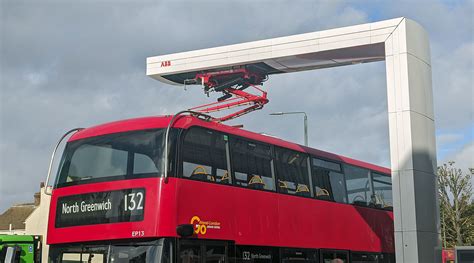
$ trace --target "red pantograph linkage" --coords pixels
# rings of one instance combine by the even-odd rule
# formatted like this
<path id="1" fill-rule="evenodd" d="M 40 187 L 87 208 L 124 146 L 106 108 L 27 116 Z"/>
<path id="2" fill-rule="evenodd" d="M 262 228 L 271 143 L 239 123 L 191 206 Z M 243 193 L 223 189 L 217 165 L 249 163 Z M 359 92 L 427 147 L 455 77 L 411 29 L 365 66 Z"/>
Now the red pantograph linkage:
<path id="1" fill-rule="evenodd" d="M 217 102 L 206 104 L 191 108 L 190 110 L 208 114 L 219 111 L 231 109 L 237 107 L 248 106 L 242 109 L 224 116 L 213 118 L 213 121 L 222 122 L 236 118 L 253 111 L 261 109 L 265 104 L 269 102 L 267 98 L 267 93 L 257 86 L 262 85 L 268 76 L 252 72 L 245 68 L 238 69 L 233 69 L 229 70 L 197 74 L 195 80 L 196 83 L 201 83 L 204 87 L 206 93 L 213 92 L 222 92 L 223 96 L 218 98 Z M 248 88 L 252 88 L 258 92 L 258 94 L 254 94 L 244 91 Z"/>

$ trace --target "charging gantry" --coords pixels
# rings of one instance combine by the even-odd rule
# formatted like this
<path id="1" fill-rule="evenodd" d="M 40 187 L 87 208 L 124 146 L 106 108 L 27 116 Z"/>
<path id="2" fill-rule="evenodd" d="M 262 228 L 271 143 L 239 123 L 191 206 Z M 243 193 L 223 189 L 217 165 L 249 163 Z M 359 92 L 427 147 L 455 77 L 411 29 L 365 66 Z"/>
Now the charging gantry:
<path id="1" fill-rule="evenodd" d="M 248 84 L 254 85 L 272 74 L 287 73 L 379 61 L 385 61 L 387 86 L 387 96 L 391 165 L 392 171 L 394 200 L 398 200 L 394 206 L 395 244 L 396 258 L 397 262 L 438 262 L 441 257 L 439 247 L 439 214 L 436 184 L 436 155 L 432 90 L 431 59 L 428 34 L 420 25 L 409 19 L 401 17 L 387 20 L 302 34 L 205 49 L 151 57 L 147 58 L 147 75 L 162 82 L 178 85 L 184 85 L 186 79 L 192 79 L 212 89 L 226 91 L 223 95 L 224 99 L 235 94 Z M 243 97 L 245 101 L 256 101 L 255 108 L 261 108 L 267 100 L 263 92 L 261 98 L 252 100 L 253 97 Z M 257 66 L 264 71 L 254 81 L 250 77 L 254 71 L 247 66 Z M 239 73 L 232 74 L 233 71 L 222 74 L 217 72 L 236 69 Z M 202 108 L 212 111 L 216 105 L 208 105 Z"/>
<path id="2" fill-rule="evenodd" d="M 261 108 L 268 102 L 267 93 L 261 87 L 270 75 L 294 72 L 384 60 L 385 56 L 384 44 L 382 40 L 372 44 L 371 33 L 365 31 L 370 30 L 370 26 L 363 26 L 360 30 L 356 30 L 358 34 L 369 34 L 369 38 L 360 40 L 354 47 L 353 43 L 337 42 L 342 38 L 347 37 L 342 30 L 331 30 L 304 34 L 219 47 L 151 57 L 147 58 L 147 75 L 162 82 L 175 85 L 202 85 L 205 93 L 218 92 L 223 93 L 215 102 L 191 108 L 191 110 L 207 114 L 225 110 L 238 108 L 240 109 L 221 117 L 212 117 L 214 121 L 221 122 L 233 119 Z M 381 36 L 377 39 L 386 38 L 386 28 L 382 27 L 374 32 L 380 32 Z"/>

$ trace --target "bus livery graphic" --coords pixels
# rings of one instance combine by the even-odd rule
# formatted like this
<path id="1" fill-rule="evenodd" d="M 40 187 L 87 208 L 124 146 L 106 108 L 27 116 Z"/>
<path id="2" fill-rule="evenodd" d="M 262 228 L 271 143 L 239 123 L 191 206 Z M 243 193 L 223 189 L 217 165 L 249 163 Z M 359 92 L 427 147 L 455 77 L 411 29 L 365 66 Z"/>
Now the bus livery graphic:
<path id="1" fill-rule="evenodd" d="M 190 222 L 190 224 L 192 224 L 193 225 L 195 234 L 200 234 L 204 235 L 207 233 L 207 229 L 217 229 L 217 230 L 221 229 L 221 223 L 216 221 L 203 221 L 197 216 L 193 216 Z"/>

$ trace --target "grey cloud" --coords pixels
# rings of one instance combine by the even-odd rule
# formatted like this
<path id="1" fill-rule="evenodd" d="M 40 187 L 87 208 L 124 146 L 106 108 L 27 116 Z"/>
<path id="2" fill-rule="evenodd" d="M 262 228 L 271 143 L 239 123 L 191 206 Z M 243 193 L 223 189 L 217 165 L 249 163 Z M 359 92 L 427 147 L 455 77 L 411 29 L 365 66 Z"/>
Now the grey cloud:
<path id="1" fill-rule="evenodd" d="M 119 119 L 150 115 L 171 113 L 209 101 L 198 87 L 189 87 L 188 91 L 160 83 L 145 76 L 145 57 L 308 32 L 365 22 L 369 21 L 369 11 L 343 1 L 303 1 L 296 5 L 293 1 L 262 1 L 203 2 L 198 5 L 184 1 L 100 1 L 86 1 L 66 3 L 59 1 L 2 1 L 1 27 L 0 152 L 0 212 L 13 203 L 29 201 L 46 173 L 50 151 L 62 132 L 77 126 L 88 126 Z M 303 110 L 308 112 L 310 120 L 310 142 L 312 146 L 387 166 L 389 161 L 384 68 L 383 62 L 334 69 L 290 74 L 272 77 L 266 84 L 271 102 L 265 109 L 230 123 L 244 123 L 246 128 L 253 131 L 270 133 L 292 141 L 302 142 L 302 123 L 299 117 L 269 117 L 268 113 L 275 111 Z M 472 71 L 472 60 L 465 53 L 472 49 L 472 37 L 465 36 L 473 26 L 466 23 L 470 16 L 460 7 L 448 7 L 438 3 L 429 12 L 412 10 L 406 5 L 401 5 L 382 15 L 381 19 L 392 18 L 407 13 L 427 27 L 433 40 L 433 73 L 438 129 L 450 126 L 462 127 L 473 118 L 468 96 L 461 96 L 463 106 L 457 104 L 456 98 L 468 90 L 465 85 L 472 84 L 472 78 L 467 77 Z M 447 93 L 444 87 L 455 80 L 461 91 Z M 458 52 L 455 56 L 445 53 L 447 47 Z M 452 28 L 457 22 L 464 22 L 465 28 Z M 436 15 L 444 10 L 450 11 L 441 19 Z M 442 20 L 448 21 L 451 26 L 444 28 Z"/>
<path id="2" fill-rule="evenodd" d="M 304 111 L 309 114 L 310 146 L 361 159 L 383 165 L 388 165 L 389 158 L 388 145 L 388 122 L 385 84 L 383 76 L 385 67 L 383 63 L 371 63 L 328 70 L 291 74 L 276 77 L 267 83 L 271 102 L 262 112 L 255 113 L 259 118 L 248 117 L 244 122 L 250 130 L 266 132 L 283 138 L 302 143 L 302 118 L 297 116 L 271 117 L 266 114 L 276 111 Z"/>
<path id="3" fill-rule="evenodd" d="M 1 64 L 2 68 L 1 139 L 1 187 L 0 211 L 14 202 L 27 202 L 45 175 L 49 156 L 52 147 L 61 133 L 73 127 L 88 126 L 107 121 L 146 115 L 170 113 L 207 101 L 199 89 L 191 89 L 185 93 L 182 89 L 165 85 L 148 78 L 144 74 L 145 58 L 149 56 L 265 38 L 280 35 L 303 32 L 315 22 L 314 13 L 301 15 L 309 5 L 291 5 L 282 13 L 282 5 L 243 5 L 237 2 L 225 5 L 208 2 L 189 8 L 191 3 L 123 2 L 119 3 L 103 2 L 76 2 L 72 3 L 52 2 L 2 1 L 2 35 Z M 324 14 L 324 21 L 341 8 L 339 3 L 318 6 L 317 13 Z M 282 19 L 287 20 L 286 27 L 281 26 Z M 346 23 L 360 22 L 346 19 Z M 261 15 L 264 8 L 267 15 Z"/>
<path id="4" fill-rule="evenodd" d="M 406 16 L 416 20 L 428 31 L 431 46 L 432 66 L 436 128 L 447 132 L 464 127 L 473 122 L 474 102 L 474 83 L 473 79 L 474 73 L 474 1 L 402 1 L 400 2 L 393 2 L 381 10 L 384 15 L 395 16 Z"/>

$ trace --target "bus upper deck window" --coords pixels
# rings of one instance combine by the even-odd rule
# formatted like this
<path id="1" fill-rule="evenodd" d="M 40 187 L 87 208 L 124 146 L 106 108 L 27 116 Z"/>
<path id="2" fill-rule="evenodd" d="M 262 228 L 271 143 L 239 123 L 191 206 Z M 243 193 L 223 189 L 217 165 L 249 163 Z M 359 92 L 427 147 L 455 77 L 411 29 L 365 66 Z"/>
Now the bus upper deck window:
<path id="1" fill-rule="evenodd" d="M 279 192 L 291 194 L 300 196 L 309 197 L 312 195 L 309 185 L 308 163 L 307 158 L 308 158 L 305 154 L 298 152 L 280 148 L 275 148 L 276 159 L 275 166 L 278 179 L 279 183 Z"/>
<path id="2" fill-rule="evenodd" d="M 217 132 L 200 128 L 192 128 L 185 134 L 182 150 L 182 177 L 189 178 L 195 180 L 219 183 L 224 184 L 231 184 L 231 179 L 228 167 L 225 135 Z"/>
<path id="3" fill-rule="evenodd" d="M 237 185 L 255 189 L 269 190 L 274 191 L 275 189 L 275 185 L 274 176 L 272 170 L 272 164 L 273 160 L 270 146 L 265 144 L 256 143 L 237 138 L 232 138 L 231 143 L 231 147 L 232 165 Z"/>

